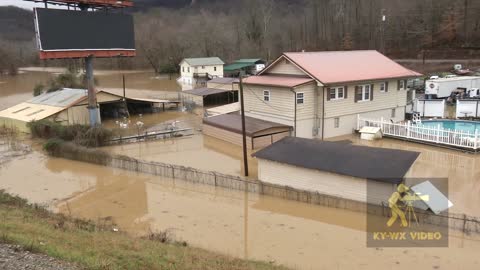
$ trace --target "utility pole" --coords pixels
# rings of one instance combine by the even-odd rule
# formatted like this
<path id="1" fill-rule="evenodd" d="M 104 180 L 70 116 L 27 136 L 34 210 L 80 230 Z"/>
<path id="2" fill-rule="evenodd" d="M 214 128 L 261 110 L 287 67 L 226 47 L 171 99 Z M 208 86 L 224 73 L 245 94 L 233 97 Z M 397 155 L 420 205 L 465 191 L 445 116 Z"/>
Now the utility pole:
<path id="1" fill-rule="evenodd" d="M 89 112 L 90 126 L 93 127 L 100 123 L 99 122 L 96 94 L 94 79 L 93 70 L 93 61 L 94 57 L 91 55 L 85 58 L 86 79 L 87 81 L 88 97 L 88 110 Z"/>
<path id="2" fill-rule="evenodd" d="M 381 41 L 380 42 L 380 52 L 384 54 L 385 54 L 385 26 L 386 20 L 385 9 L 382 9 L 381 11 L 381 15 L 380 36 Z"/>
<path id="3" fill-rule="evenodd" d="M 241 72 L 239 78 L 240 101 L 241 109 L 241 114 L 242 134 L 242 140 L 243 152 L 244 170 L 244 175 L 247 176 L 249 175 L 248 164 L 247 150 L 246 139 L 245 115 L 244 105 L 243 84 L 242 80 L 243 74 L 243 72 Z"/>

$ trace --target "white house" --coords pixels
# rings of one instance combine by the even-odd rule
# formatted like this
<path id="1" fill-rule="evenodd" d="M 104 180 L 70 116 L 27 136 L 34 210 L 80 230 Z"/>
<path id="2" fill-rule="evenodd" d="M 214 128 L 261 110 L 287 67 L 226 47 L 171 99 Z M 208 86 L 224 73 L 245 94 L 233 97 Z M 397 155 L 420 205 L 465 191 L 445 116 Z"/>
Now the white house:
<path id="1" fill-rule="evenodd" d="M 273 122 L 284 124 L 294 128 L 293 135 L 298 137 L 323 139 L 352 133 L 356 127 L 357 115 L 370 118 L 381 118 L 390 119 L 395 122 L 404 120 L 407 100 L 407 79 L 422 75 L 398 64 L 377 51 L 366 50 L 362 51 L 295 52 L 285 53 L 257 75 L 248 77 L 244 81 L 245 112 L 247 116 Z"/>
<path id="2" fill-rule="evenodd" d="M 343 142 L 332 142 L 301 138 L 286 137 L 252 155 L 258 160 L 258 177 L 262 182 L 283 186 L 287 186 L 302 190 L 311 191 L 344 199 L 375 204 L 388 201 L 389 197 L 396 191 L 397 185 L 403 182 L 405 176 L 420 153 L 393 149 L 378 148 L 354 145 Z"/>
<path id="3" fill-rule="evenodd" d="M 219 77 L 223 77 L 223 70 L 224 62 L 220 58 L 216 57 L 209 57 L 207 58 L 187 58 L 183 59 L 180 63 L 180 72 L 181 76 L 179 80 L 182 84 L 191 85 L 195 85 L 199 82 L 204 83 L 210 79 Z"/>

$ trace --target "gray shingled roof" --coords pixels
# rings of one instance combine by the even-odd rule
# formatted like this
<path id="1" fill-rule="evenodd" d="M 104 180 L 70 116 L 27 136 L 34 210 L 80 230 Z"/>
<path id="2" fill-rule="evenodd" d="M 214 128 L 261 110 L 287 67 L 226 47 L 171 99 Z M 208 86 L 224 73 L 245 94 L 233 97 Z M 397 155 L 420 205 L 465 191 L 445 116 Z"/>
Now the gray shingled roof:
<path id="1" fill-rule="evenodd" d="M 287 137 L 253 154 L 254 157 L 292 165 L 304 168 L 318 170 L 327 172 L 397 184 L 401 182 L 406 174 L 417 158 L 419 154 L 418 152 L 390 149 L 361 146 L 343 143 L 321 141 L 317 140 L 291 137 Z"/>
<path id="2" fill-rule="evenodd" d="M 220 58 L 216 57 L 208 57 L 206 58 L 185 58 L 184 61 L 188 63 L 191 66 L 200 66 L 219 65 L 223 65 L 225 64 Z"/>
<path id="3" fill-rule="evenodd" d="M 239 114 L 235 114 L 226 114 L 204 118 L 203 123 L 233 132 L 241 134 L 242 130 L 241 121 L 241 117 Z M 252 137 L 256 135 L 256 133 L 260 132 L 265 131 L 272 128 L 284 128 L 286 132 L 292 128 L 286 125 L 281 124 L 267 121 L 259 119 L 246 116 L 245 121 L 246 135 Z"/>

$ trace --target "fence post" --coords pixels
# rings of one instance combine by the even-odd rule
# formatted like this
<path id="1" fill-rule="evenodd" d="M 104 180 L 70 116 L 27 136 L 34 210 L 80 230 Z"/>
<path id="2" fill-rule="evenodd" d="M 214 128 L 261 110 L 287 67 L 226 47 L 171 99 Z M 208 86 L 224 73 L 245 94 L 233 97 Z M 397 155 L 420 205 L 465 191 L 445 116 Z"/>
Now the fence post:
<path id="1" fill-rule="evenodd" d="M 438 124 L 437 127 L 437 134 L 436 143 L 439 143 L 440 141 L 440 133 L 441 127 L 440 129 L 440 124 Z"/>
<path id="2" fill-rule="evenodd" d="M 478 129 L 475 129 L 474 145 L 474 147 L 475 151 L 478 147 L 478 142 L 479 138 Z"/>
<path id="3" fill-rule="evenodd" d="M 360 130 L 360 116 L 361 115 L 357 114 L 357 130 Z"/>
<path id="4" fill-rule="evenodd" d="M 384 132 L 384 119 L 385 118 L 381 117 L 380 122 L 380 128 L 382 132 L 383 134 Z"/>
<path id="5" fill-rule="evenodd" d="M 407 139 L 410 138 L 411 127 L 411 123 L 409 119 L 407 122 L 407 132 L 406 136 L 407 134 Z"/>

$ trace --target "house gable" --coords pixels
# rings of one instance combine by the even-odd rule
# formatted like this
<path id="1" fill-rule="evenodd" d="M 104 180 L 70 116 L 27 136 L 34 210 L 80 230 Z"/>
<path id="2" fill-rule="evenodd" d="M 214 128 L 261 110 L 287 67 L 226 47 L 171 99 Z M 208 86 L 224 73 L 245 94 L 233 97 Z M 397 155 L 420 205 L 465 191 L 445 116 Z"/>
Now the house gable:
<path id="1" fill-rule="evenodd" d="M 259 75 L 273 74 L 276 75 L 287 75 L 302 76 L 311 77 L 299 67 L 294 63 L 288 59 L 283 55 L 282 55 L 270 65 L 263 70 Z"/>

